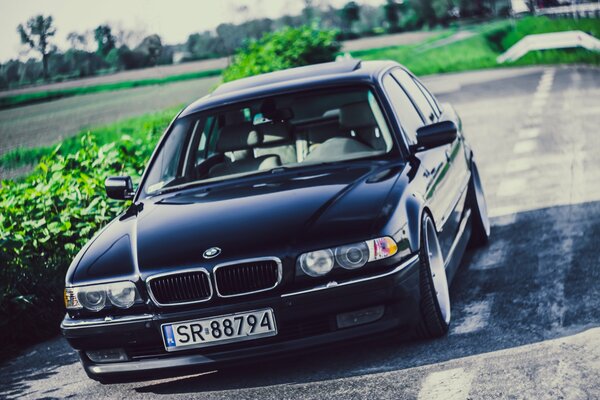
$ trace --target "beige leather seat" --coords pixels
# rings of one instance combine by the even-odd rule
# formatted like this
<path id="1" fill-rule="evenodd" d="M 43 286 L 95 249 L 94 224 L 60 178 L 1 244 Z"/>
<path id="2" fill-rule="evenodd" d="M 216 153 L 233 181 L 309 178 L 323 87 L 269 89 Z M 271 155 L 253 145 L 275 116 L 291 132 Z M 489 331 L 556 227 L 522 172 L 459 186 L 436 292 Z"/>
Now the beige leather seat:
<path id="1" fill-rule="evenodd" d="M 339 121 L 342 128 L 350 132 L 350 136 L 371 147 L 373 150 L 382 151 L 386 150 L 387 146 L 384 138 L 379 129 L 371 108 L 367 102 L 360 102 L 346 105 L 340 108 L 340 112 Z"/>
<path id="2" fill-rule="evenodd" d="M 255 126 L 263 136 L 263 141 L 262 145 L 254 150 L 254 154 L 257 156 L 268 155 L 277 155 L 284 164 L 287 164 L 296 162 L 296 149 L 294 140 L 292 134 L 292 127 L 289 123 L 281 121 L 275 121 Z"/>
<path id="3" fill-rule="evenodd" d="M 221 131 L 216 147 L 216 151 L 220 153 L 225 153 L 228 155 L 223 163 L 218 164 L 211 168 L 209 173 L 210 178 L 237 174 L 271 169 L 281 165 L 281 161 L 279 156 L 270 154 L 257 157 L 254 157 L 254 148 L 260 146 L 263 142 L 263 136 L 249 121 L 237 124 L 224 126 Z"/>

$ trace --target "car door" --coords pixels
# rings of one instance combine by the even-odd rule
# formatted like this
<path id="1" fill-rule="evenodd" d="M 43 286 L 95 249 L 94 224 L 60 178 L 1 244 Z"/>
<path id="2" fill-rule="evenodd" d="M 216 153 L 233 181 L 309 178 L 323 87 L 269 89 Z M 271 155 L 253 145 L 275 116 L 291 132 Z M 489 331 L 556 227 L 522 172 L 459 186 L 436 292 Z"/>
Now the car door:
<path id="1" fill-rule="evenodd" d="M 462 132 L 461 122 L 453 107 L 449 104 L 445 104 L 443 111 L 433 96 L 418 79 L 413 76 L 413 79 L 419 88 L 434 107 L 442 112 L 441 119 L 449 119 L 455 121 L 459 129 L 457 137 L 450 147 L 450 183 L 454 190 L 454 199 L 451 203 L 450 208 L 447 212 L 446 223 L 451 231 L 452 243 L 455 237 L 458 233 L 460 224 L 466 204 L 467 189 L 471 173 L 469 162 L 466 155 L 464 139 Z"/>
<path id="2" fill-rule="evenodd" d="M 452 143 L 420 152 L 415 155 L 421 162 L 426 185 L 424 192 L 425 199 L 433 215 L 439 235 L 440 243 L 445 259 L 449 254 L 450 250 L 458 229 L 462 207 L 456 207 L 460 204 L 458 197 L 460 190 L 457 183 L 459 175 L 454 162 L 457 157 L 464 156 L 461 139 L 457 139 Z M 421 118 L 421 126 L 439 122 L 441 115 L 440 109 L 430 93 L 426 95 L 412 75 L 400 67 L 392 71 L 392 75 L 395 79 L 418 112 Z"/>

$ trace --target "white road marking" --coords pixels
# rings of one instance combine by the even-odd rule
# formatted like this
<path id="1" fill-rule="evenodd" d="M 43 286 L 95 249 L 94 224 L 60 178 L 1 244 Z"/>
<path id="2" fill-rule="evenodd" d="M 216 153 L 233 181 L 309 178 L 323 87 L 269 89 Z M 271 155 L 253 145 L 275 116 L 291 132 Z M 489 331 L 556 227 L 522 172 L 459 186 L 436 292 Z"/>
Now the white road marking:
<path id="1" fill-rule="evenodd" d="M 544 111 L 543 107 L 534 107 L 536 108 L 531 108 L 528 113 L 528 118 L 541 118 L 541 117 L 545 110 Z"/>
<path id="2" fill-rule="evenodd" d="M 600 115 L 600 107 L 586 107 L 575 111 L 575 116 L 578 117 L 589 116 L 587 115 L 595 116 Z"/>
<path id="3" fill-rule="evenodd" d="M 493 226 L 501 226 L 512 225 L 516 220 L 517 214 L 515 213 L 511 213 L 513 214 L 503 214 L 499 216 L 496 217 L 492 223 Z"/>
<path id="4" fill-rule="evenodd" d="M 513 150 L 514 154 L 519 154 L 528 153 L 534 151 L 537 147 L 537 142 L 534 140 L 526 140 L 519 142 L 515 143 Z"/>
<path id="5" fill-rule="evenodd" d="M 418 399 L 425 400 L 463 400 L 468 398 L 474 374 L 466 371 L 462 368 L 456 368 L 443 371 L 435 372 L 428 375 L 422 384 Z"/>
<path id="6" fill-rule="evenodd" d="M 522 172 L 528 170 L 532 167 L 533 163 L 531 159 L 529 158 L 519 158 L 521 159 L 516 159 L 509 161 L 506 165 L 506 172 L 509 173 Z"/>
<path id="7" fill-rule="evenodd" d="M 538 91 L 549 91 L 551 88 L 553 82 L 551 81 L 553 80 L 542 80 L 544 81 L 540 81 L 540 83 L 537 88 Z"/>
<path id="8" fill-rule="evenodd" d="M 489 210 L 488 214 L 490 218 L 495 218 L 508 216 L 516 214 L 523 211 L 523 207 L 520 205 L 511 205 L 507 206 L 502 206 L 494 207 Z"/>
<path id="9" fill-rule="evenodd" d="M 532 110 L 533 109 L 538 109 L 542 110 L 543 108 L 546 104 L 546 98 L 534 98 L 530 106 Z"/>
<path id="10" fill-rule="evenodd" d="M 497 196 L 502 197 L 506 197 L 515 195 L 526 189 L 527 181 L 526 179 L 519 177 L 515 178 L 503 180 L 498 187 Z"/>
<path id="11" fill-rule="evenodd" d="M 524 128 L 519 131 L 519 135 L 518 135 L 520 139 L 532 139 L 537 137 L 540 133 L 540 128 L 534 127 L 530 127 L 528 128 Z"/>
<path id="12" fill-rule="evenodd" d="M 466 306 L 465 309 L 466 316 L 457 324 L 451 329 L 451 334 L 465 334 L 479 331 L 487 326 L 491 313 L 492 298 L 487 298 L 484 300 L 476 301 Z"/>
<path id="13" fill-rule="evenodd" d="M 531 127 L 535 127 L 539 126 L 542 122 L 542 116 L 540 115 L 536 115 L 534 116 L 530 116 L 524 125 L 524 126 Z"/>

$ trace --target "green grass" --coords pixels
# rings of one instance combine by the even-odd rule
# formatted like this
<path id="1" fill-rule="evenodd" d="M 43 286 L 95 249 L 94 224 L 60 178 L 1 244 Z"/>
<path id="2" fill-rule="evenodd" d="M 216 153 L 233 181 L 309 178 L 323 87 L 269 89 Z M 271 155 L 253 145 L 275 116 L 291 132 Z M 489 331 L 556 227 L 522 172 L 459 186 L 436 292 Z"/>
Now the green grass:
<path id="1" fill-rule="evenodd" d="M 137 117 L 124 120 L 114 123 L 89 129 L 81 132 L 75 136 L 63 140 L 60 144 L 59 153 L 63 155 L 72 154 L 81 148 L 81 136 L 89 132 L 95 137 L 99 145 L 114 142 L 118 142 L 125 135 L 132 137 L 132 138 L 143 137 L 151 130 L 155 132 L 162 132 L 182 107 L 182 105 L 159 112 L 148 114 Z M 22 166 L 37 164 L 41 158 L 50 154 L 55 150 L 57 145 L 32 148 L 17 148 L 6 153 L 0 157 L 0 167 L 7 169 L 13 169 Z"/>
<path id="2" fill-rule="evenodd" d="M 0 97 L 0 110 L 3 109 L 41 102 L 79 95 L 108 91 L 120 90 L 151 85 L 157 85 L 220 75 L 222 71 L 219 69 L 208 70 L 158 78 L 145 79 L 111 83 L 92 86 L 72 88 L 57 90 L 42 91 L 15 95 L 11 96 Z"/>
<path id="3" fill-rule="evenodd" d="M 596 37 L 600 37 L 600 26 L 597 19 L 551 19 L 543 17 L 529 17 L 514 22 L 508 20 L 489 23 L 471 29 L 476 35 L 469 38 L 443 46 L 434 48 L 428 47 L 421 44 L 352 52 L 352 56 L 366 60 L 387 59 L 395 60 L 401 63 L 418 75 L 423 75 L 471 70 L 504 66 L 547 64 L 586 63 L 600 66 L 600 54 L 583 49 L 552 50 L 531 52 L 522 58 L 514 62 L 502 64 L 495 62 L 498 56 L 526 35 L 569 30 L 581 30 L 591 34 Z"/>

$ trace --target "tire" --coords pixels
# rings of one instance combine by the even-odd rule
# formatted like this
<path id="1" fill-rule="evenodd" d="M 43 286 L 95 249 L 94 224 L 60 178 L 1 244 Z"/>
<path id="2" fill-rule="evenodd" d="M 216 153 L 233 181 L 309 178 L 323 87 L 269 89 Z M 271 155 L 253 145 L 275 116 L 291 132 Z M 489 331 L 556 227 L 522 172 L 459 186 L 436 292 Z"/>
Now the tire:
<path id="1" fill-rule="evenodd" d="M 448 331 L 451 316 L 450 309 L 449 289 L 442 255 L 434 223 L 429 214 L 424 214 L 421 235 L 421 245 L 419 253 L 420 267 L 420 320 L 416 328 L 415 333 L 418 338 L 425 339 L 436 338 L 445 335 Z"/>
<path id="2" fill-rule="evenodd" d="M 487 205 L 483 188 L 476 163 L 472 160 L 471 167 L 471 179 L 469 183 L 468 194 L 468 204 L 471 211 L 471 223 L 472 231 L 468 246 L 470 248 L 475 248 L 483 246 L 488 242 L 490 236 L 491 226 L 487 211 Z"/>

